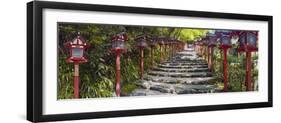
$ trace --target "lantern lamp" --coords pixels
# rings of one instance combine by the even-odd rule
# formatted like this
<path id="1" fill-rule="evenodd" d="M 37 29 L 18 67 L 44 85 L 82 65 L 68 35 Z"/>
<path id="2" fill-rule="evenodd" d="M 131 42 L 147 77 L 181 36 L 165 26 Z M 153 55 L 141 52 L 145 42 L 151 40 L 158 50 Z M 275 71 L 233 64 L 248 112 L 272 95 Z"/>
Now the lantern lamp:
<path id="1" fill-rule="evenodd" d="M 247 44 L 249 48 L 257 48 L 257 34 L 253 32 L 247 32 Z"/>
<path id="2" fill-rule="evenodd" d="M 212 46 L 216 46 L 217 42 L 217 35 L 216 35 L 213 33 L 208 33 L 207 36 L 208 41 L 208 45 L 209 47 Z"/>
<path id="3" fill-rule="evenodd" d="M 84 56 L 84 52 L 89 46 L 89 44 L 87 44 L 82 36 L 81 37 L 79 31 L 78 34 L 73 40 L 66 43 L 66 47 L 69 48 L 69 54 L 70 52 L 69 56 L 70 55 L 67 59 L 66 62 L 69 63 L 84 63 L 88 61 L 86 57 Z"/>
<path id="4" fill-rule="evenodd" d="M 216 46 L 217 44 L 217 37 L 209 37 L 209 44 L 207 45 L 212 46 Z"/>
<path id="5" fill-rule="evenodd" d="M 231 40 L 231 36 L 227 35 L 222 35 L 220 39 L 221 41 L 221 45 L 224 46 L 231 46 L 232 45 Z"/>
<path id="6" fill-rule="evenodd" d="M 256 51 L 258 50 L 257 45 L 257 39 L 258 41 L 257 34 L 259 33 L 252 31 L 241 31 L 239 37 L 239 51 L 246 51 L 244 50 L 251 51 Z"/>
<path id="7" fill-rule="evenodd" d="M 139 47 L 143 48 L 147 46 L 146 39 L 147 41 L 147 37 L 144 33 L 143 35 L 138 35 L 135 39 L 137 47 Z"/>
<path id="8" fill-rule="evenodd" d="M 121 32 L 123 33 L 120 33 L 112 37 L 111 40 L 112 50 L 119 51 L 124 51 L 126 50 L 126 46 L 125 43 L 128 39 L 128 38 L 125 32 Z"/>

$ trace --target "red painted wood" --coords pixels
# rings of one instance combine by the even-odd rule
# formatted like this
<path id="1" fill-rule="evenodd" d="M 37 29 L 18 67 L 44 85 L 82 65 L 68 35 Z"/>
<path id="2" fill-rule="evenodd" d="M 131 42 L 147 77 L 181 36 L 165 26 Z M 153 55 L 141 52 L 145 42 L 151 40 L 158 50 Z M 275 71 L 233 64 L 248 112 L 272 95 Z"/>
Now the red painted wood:
<path id="1" fill-rule="evenodd" d="M 120 94 L 120 90 L 121 86 L 120 85 L 120 78 L 121 80 L 120 76 L 121 78 L 120 71 L 120 53 L 121 53 L 119 49 L 117 52 L 116 50 L 116 96 L 118 96 L 119 98 Z"/>
<path id="2" fill-rule="evenodd" d="M 205 51 L 204 52 L 204 58 L 207 62 L 208 56 L 208 47 L 206 46 L 204 46 Z"/>
<path id="3" fill-rule="evenodd" d="M 208 61 L 209 65 L 209 69 L 212 71 L 213 71 L 213 57 L 214 47 L 210 47 L 210 51 L 209 62 Z"/>
<path id="4" fill-rule="evenodd" d="M 223 64 L 224 78 L 224 91 L 228 91 L 228 70 L 227 66 L 228 68 L 227 63 L 227 48 L 223 48 L 223 53 L 224 57 Z"/>
<path id="5" fill-rule="evenodd" d="M 246 52 L 246 61 L 247 59 L 246 68 L 246 84 L 247 82 L 246 87 L 246 91 L 252 91 L 252 87 L 251 76 L 251 63 L 252 65 L 251 60 L 251 52 Z"/>
<path id="6" fill-rule="evenodd" d="M 208 69 L 210 69 L 210 51 L 211 47 L 207 47 L 207 57 Z"/>
<path id="7" fill-rule="evenodd" d="M 246 86 L 246 90 L 247 90 L 248 84 L 248 77 L 247 79 L 248 73 L 248 55 L 249 55 L 246 51 L 246 70 L 245 81 L 244 85 Z"/>
<path id="8" fill-rule="evenodd" d="M 144 58 L 143 60 L 144 56 L 144 53 L 143 48 L 140 48 L 140 79 L 143 79 L 144 67 Z"/>
<path id="9" fill-rule="evenodd" d="M 150 60 L 151 64 L 150 62 L 151 66 L 152 68 L 154 64 L 153 60 L 154 62 L 154 57 L 153 56 L 154 52 L 153 54 L 154 50 L 152 46 L 151 49 L 151 53 L 150 51 L 151 55 L 150 53 L 151 59 L 150 58 L 151 62 Z"/>
<path id="10" fill-rule="evenodd" d="M 163 62 L 164 59 L 163 58 L 162 45 L 158 45 L 160 46 L 160 62 Z"/>
<path id="11" fill-rule="evenodd" d="M 76 63 L 74 65 L 74 98 L 79 98 L 79 65 L 80 64 Z"/>

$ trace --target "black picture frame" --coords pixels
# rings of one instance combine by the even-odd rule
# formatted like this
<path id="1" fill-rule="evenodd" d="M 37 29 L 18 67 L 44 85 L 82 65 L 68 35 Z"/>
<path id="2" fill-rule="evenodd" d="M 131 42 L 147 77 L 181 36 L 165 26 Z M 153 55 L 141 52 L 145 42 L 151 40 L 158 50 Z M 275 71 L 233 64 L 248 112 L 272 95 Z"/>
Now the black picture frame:
<path id="1" fill-rule="evenodd" d="M 273 16 L 256 15 L 240 14 L 226 13 L 208 12 L 194 11 L 176 10 L 164 9 L 148 8 L 132 7 L 116 6 L 100 5 L 86 4 L 74 3 L 52 2 L 38 1 L 35 1 L 27 3 L 27 120 L 34 122 L 53 121 L 88 119 L 98 118 L 131 116 L 142 115 L 152 115 L 159 114 L 180 113 L 190 112 L 209 111 L 219 110 L 240 109 L 251 108 L 268 107 L 273 107 L 272 87 L 273 87 L 272 83 L 273 73 L 272 75 L 273 55 L 272 49 L 273 43 L 272 39 L 273 35 Z M 94 112 L 86 113 L 59 114 L 57 115 L 43 115 L 42 110 L 42 102 L 43 98 L 42 91 L 42 71 L 43 73 L 42 60 L 42 19 L 43 15 L 42 10 L 46 8 L 54 9 L 77 10 L 109 12 L 132 13 L 158 15 L 181 16 L 197 17 L 212 18 L 231 19 L 246 20 L 251 20 L 264 21 L 268 22 L 268 101 L 264 102 L 235 104 L 213 105 L 202 106 L 180 107 L 166 108 L 146 109 L 119 111 Z"/>

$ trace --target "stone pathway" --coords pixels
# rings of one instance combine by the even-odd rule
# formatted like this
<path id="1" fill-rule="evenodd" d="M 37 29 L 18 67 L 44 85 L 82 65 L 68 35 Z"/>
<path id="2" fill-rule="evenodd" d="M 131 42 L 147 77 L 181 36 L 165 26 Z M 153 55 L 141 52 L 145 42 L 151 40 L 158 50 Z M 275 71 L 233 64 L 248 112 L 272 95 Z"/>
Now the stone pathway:
<path id="1" fill-rule="evenodd" d="M 202 58 L 198 57 L 193 49 L 187 49 L 183 51 L 176 53 L 176 55 L 169 60 L 158 65 L 147 72 L 143 80 L 139 80 L 137 83 L 141 88 L 136 89 L 129 94 L 129 96 L 143 96 L 150 95 L 171 94 L 182 94 L 205 93 L 210 93 L 215 92 L 217 87 L 213 82 L 214 78 L 211 72 L 209 72 L 208 66 L 206 62 Z"/>

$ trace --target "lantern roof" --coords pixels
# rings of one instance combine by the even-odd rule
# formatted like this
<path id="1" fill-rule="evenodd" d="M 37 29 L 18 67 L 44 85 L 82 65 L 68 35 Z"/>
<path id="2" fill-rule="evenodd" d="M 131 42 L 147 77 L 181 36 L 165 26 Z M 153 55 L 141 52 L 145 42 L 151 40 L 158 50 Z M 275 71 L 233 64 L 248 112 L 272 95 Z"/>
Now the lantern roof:
<path id="1" fill-rule="evenodd" d="M 141 34 L 137 36 L 136 36 L 135 40 L 137 41 L 142 39 L 146 40 L 148 36 L 145 34 Z"/>
<path id="2" fill-rule="evenodd" d="M 121 33 L 114 35 L 111 39 L 111 41 L 127 41 L 128 39 L 127 34 L 125 32 L 121 32 Z"/>
<path id="3" fill-rule="evenodd" d="M 137 36 L 136 35 L 135 41 L 138 41 L 136 42 L 141 41 L 146 41 L 148 37 L 146 34 L 141 34 Z"/>
<path id="4" fill-rule="evenodd" d="M 70 41 L 68 41 L 65 45 L 68 47 L 78 47 L 76 46 L 83 48 L 88 48 L 89 46 L 88 42 L 87 44 L 86 41 L 80 34 L 80 32 L 78 32 L 77 36 L 73 39 Z"/>
<path id="5" fill-rule="evenodd" d="M 84 45 L 85 41 L 85 40 L 82 36 L 78 35 L 76 35 L 78 36 L 74 38 L 71 43 L 77 45 Z"/>

